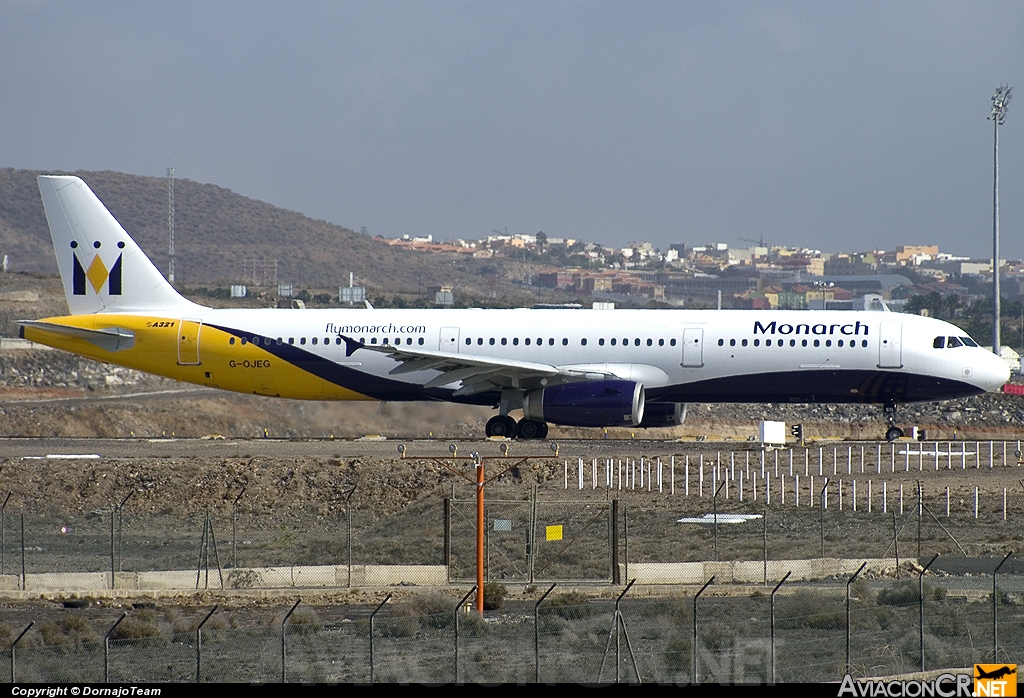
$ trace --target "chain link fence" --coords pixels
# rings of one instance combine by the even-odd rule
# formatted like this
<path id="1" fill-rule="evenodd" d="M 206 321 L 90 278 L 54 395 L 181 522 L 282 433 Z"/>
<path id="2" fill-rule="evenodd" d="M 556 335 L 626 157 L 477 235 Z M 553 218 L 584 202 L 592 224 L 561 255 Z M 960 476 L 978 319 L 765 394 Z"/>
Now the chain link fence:
<path id="1" fill-rule="evenodd" d="M 541 603 L 523 602 L 479 616 L 435 595 L 385 606 L 372 620 L 368 610 L 320 621 L 331 609 L 302 608 L 282 627 L 283 612 L 258 625 L 239 625 L 234 618 L 205 626 L 200 643 L 195 619 L 174 618 L 172 609 L 132 611 L 106 647 L 99 621 L 51 623 L 34 627 L 14 649 L 12 680 L 38 682 L 188 682 L 275 682 L 528 683 L 532 682 L 787 683 L 839 681 L 846 672 L 856 677 L 890 676 L 918 671 L 967 669 L 980 661 L 1014 662 L 1024 641 L 1024 585 L 1019 578 L 998 577 L 994 604 L 991 579 L 931 578 L 921 585 L 918 580 L 855 580 L 852 584 L 784 585 L 776 592 L 721 593 L 713 584 L 701 595 L 593 600 L 575 592 L 554 592 Z"/>
<path id="2" fill-rule="evenodd" d="M 872 570 L 891 571 L 905 561 L 940 554 L 948 572 L 951 558 L 981 559 L 1015 549 L 1021 537 L 1024 494 L 1016 442 L 904 442 L 770 450 L 696 451 L 672 457 L 563 461 L 563 481 L 529 488 L 500 482 L 485 503 L 485 580 L 515 583 L 569 582 L 615 584 L 634 577 L 642 583 L 702 583 L 713 573 L 734 582 L 767 584 L 791 570 L 798 580 L 849 574 L 862 560 L 874 560 Z M 0 511 L 0 583 L 8 589 L 43 590 L 123 588 L 296 588 L 461 583 L 475 578 L 476 502 L 453 488 L 449 496 L 425 496 L 396 511 L 383 512 L 351 503 L 339 508 L 297 505 L 282 509 L 248 507 L 236 500 L 205 512 L 177 515 L 175 502 L 147 502 L 149 514 L 135 512 L 130 496 L 108 509 L 81 514 L 23 511 L 7 500 Z M 986 563 L 965 563 L 967 573 Z"/>

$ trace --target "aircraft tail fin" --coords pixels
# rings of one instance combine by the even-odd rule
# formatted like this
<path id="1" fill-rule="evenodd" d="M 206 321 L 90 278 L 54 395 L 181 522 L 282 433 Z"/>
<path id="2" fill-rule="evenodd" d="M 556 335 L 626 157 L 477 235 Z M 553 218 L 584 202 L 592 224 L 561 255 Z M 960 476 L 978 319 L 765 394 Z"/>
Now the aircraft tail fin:
<path id="1" fill-rule="evenodd" d="M 200 307 L 181 296 L 165 278 L 87 185 L 78 176 L 38 176 L 38 182 L 70 313 L 74 315 L 107 312 L 190 312 Z"/>

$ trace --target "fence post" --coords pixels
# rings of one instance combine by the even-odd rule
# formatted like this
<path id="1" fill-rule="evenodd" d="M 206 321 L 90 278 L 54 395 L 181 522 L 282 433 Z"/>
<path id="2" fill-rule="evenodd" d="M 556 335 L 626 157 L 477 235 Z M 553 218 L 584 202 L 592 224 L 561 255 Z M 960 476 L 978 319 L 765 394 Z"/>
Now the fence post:
<path id="1" fill-rule="evenodd" d="M 25 533 L 25 521 L 24 512 L 20 512 L 21 536 L 21 588 L 24 592 L 27 588 L 26 558 Z"/>
<path id="2" fill-rule="evenodd" d="M 110 638 L 112 634 L 121 622 L 127 617 L 128 613 L 126 610 L 121 616 L 107 632 L 104 637 L 104 683 L 109 683 L 109 648 Z"/>
<path id="3" fill-rule="evenodd" d="M 389 593 L 370 615 L 369 630 L 370 630 L 369 639 L 370 661 L 370 684 L 374 684 L 375 678 L 374 647 L 374 638 L 375 618 L 377 614 L 392 597 Z"/>
<path id="4" fill-rule="evenodd" d="M 848 580 L 846 586 L 846 674 L 852 673 L 851 662 L 851 595 L 850 590 L 853 583 L 864 569 L 867 565 L 866 560 Z"/>
<path id="5" fill-rule="evenodd" d="M 621 583 L 621 572 L 619 564 L 619 500 L 616 496 L 611 502 L 611 546 L 612 584 L 617 585 Z"/>
<path id="6" fill-rule="evenodd" d="M 346 497 L 347 540 L 347 587 L 351 588 L 352 582 L 353 552 L 353 528 L 352 519 L 351 498 L 358 485 L 354 485 L 348 493 Z M 445 552 L 446 558 L 445 562 L 446 568 L 450 561 L 448 558 L 449 547 L 448 549 L 449 539 L 446 537 L 445 546 L 446 544 Z M 446 520 L 446 536 L 450 533 L 450 520 Z"/>
<path id="7" fill-rule="evenodd" d="M 791 569 L 778 583 L 774 588 L 770 596 L 770 625 L 771 631 L 770 640 L 771 662 L 771 684 L 776 684 L 776 661 L 775 624 L 775 595 L 791 574 Z"/>
<path id="8" fill-rule="evenodd" d="M 919 639 L 920 661 L 920 671 L 924 673 L 925 669 L 924 640 L 924 600 L 923 577 L 928 568 L 932 565 L 939 556 L 937 552 L 930 561 L 921 570 L 919 574 Z"/>
<path id="9" fill-rule="evenodd" d="M 123 569 L 123 561 L 122 557 L 123 549 L 123 508 L 128 501 L 134 494 L 134 490 L 130 490 L 124 497 L 117 506 L 117 529 L 116 552 L 116 570 Z M 112 590 L 114 587 L 114 582 L 112 576 Z"/>
<path id="10" fill-rule="evenodd" d="M 714 491 L 713 500 L 714 522 L 713 521 L 714 541 L 714 558 L 717 563 L 719 560 L 718 533 L 718 524 L 717 499 L 719 492 L 727 482 L 727 479 Z"/>
<path id="11" fill-rule="evenodd" d="M 286 683 L 286 624 L 288 620 L 297 607 L 301 602 L 301 596 L 283 618 L 281 628 L 281 683 Z"/>
<path id="12" fill-rule="evenodd" d="M 8 494 L 0 508 L 0 575 L 4 574 L 6 570 L 5 561 L 6 542 L 5 539 L 5 510 L 13 492 L 9 490 Z"/>
<path id="13" fill-rule="evenodd" d="M 823 560 L 825 556 L 824 535 L 824 512 L 827 507 L 827 491 L 830 479 L 826 478 L 819 496 L 820 544 L 820 556 Z"/>
<path id="14" fill-rule="evenodd" d="M 993 572 L 993 591 L 992 595 L 993 611 L 993 662 L 997 661 L 998 644 L 997 603 L 997 573 L 1014 552 L 1009 552 L 995 568 Z"/>
<path id="15" fill-rule="evenodd" d="M 549 594 L 553 591 L 557 584 L 553 583 L 550 587 L 535 604 L 534 612 L 535 630 L 535 683 L 540 684 L 539 640 L 539 607 Z"/>
<path id="16" fill-rule="evenodd" d="M 10 653 L 11 655 L 11 683 L 13 684 L 16 680 L 16 669 L 15 650 L 16 646 L 24 636 L 34 625 L 34 621 L 31 621 L 18 636 L 11 645 Z"/>
<path id="17" fill-rule="evenodd" d="M 201 683 L 201 662 L 202 640 L 202 628 L 206 623 L 218 609 L 220 605 L 215 605 L 213 609 L 209 612 L 205 618 L 198 624 L 196 632 L 196 683 Z"/>
<path id="18" fill-rule="evenodd" d="M 454 622 L 454 653 L 455 675 L 455 682 L 457 685 L 460 681 L 459 648 L 459 612 L 461 608 L 472 594 L 477 591 L 478 587 L 474 586 L 460 601 L 455 609 Z M 484 590 L 480 589 L 479 597 L 482 599 Z"/>
<path id="19" fill-rule="evenodd" d="M 246 487 L 243 487 L 232 503 L 232 535 L 231 558 L 231 565 L 232 569 L 237 568 L 237 550 L 236 546 L 237 542 L 237 514 L 239 501 L 246 491 Z"/>
<path id="20" fill-rule="evenodd" d="M 694 596 L 693 601 L 693 636 L 692 659 L 692 678 L 695 685 L 698 683 L 698 656 L 697 658 L 698 633 L 697 601 L 700 595 L 713 583 L 715 576 L 713 575 L 701 588 Z"/>

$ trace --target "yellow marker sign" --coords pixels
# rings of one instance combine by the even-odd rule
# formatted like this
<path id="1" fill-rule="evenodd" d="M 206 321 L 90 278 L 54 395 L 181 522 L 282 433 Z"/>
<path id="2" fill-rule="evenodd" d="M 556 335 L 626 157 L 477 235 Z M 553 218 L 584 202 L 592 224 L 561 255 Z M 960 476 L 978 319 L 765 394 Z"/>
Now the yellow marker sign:
<path id="1" fill-rule="evenodd" d="M 1012 697 L 1017 695 L 1017 664 L 974 664 L 974 696 L 981 697 L 997 696 L 1004 697 Z"/>
<path id="2" fill-rule="evenodd" d="M 557 541 L 563 539 L 562 525 L 546 526 L 546 541 Z"/>

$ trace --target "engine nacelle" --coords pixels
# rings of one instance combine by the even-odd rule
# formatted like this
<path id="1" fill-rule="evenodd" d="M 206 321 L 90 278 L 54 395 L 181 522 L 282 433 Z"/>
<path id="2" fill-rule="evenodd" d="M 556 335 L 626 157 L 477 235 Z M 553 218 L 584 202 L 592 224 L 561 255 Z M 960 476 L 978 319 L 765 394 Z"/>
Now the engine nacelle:
<path id="1" fill-rule="evenodd" d="M 606 380 L 604 381 L 581 382 L 549 387 L 528 392 L 523 396 L 523 410 L 525 418 L 569 426 L 592 427 L 623 426 L 637 426 L 644 420 L 645 394 L 642 383 L 622 380 Z"/>
<path id="2" fill-rule="evenodd" d="M 679 426 L 684 422 L 686 415 L 686 403 L 662 403 L 650 402 L 645 404 L 643 420 L 639 426 L 643 428 L 650 428 Z"/>

